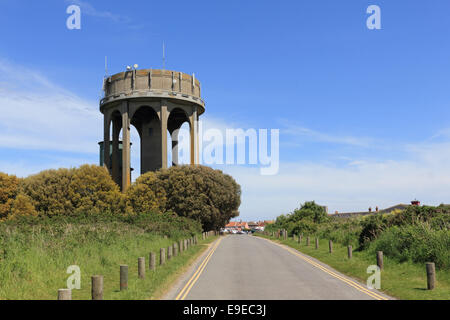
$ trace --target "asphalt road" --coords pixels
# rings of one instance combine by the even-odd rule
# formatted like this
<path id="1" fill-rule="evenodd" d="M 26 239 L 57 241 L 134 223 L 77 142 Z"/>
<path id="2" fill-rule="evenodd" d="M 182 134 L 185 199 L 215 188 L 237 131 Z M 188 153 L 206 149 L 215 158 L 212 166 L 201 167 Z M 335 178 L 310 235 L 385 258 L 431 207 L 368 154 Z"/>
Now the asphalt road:
<path id="1" fill-rule="evenodd" d="M 352 299 L 362 300 L 385 299 L 389 297 L 375 290 L 370 290 L 363 284 L 341 274 L 330 267 L 318 261 L 291 248 L 257 237 L 246 235 L 230 235 L 221 238 L 215 242 L 179 281 L 166 296 L 165 299 L 208 300 L 320 300 Z"/>

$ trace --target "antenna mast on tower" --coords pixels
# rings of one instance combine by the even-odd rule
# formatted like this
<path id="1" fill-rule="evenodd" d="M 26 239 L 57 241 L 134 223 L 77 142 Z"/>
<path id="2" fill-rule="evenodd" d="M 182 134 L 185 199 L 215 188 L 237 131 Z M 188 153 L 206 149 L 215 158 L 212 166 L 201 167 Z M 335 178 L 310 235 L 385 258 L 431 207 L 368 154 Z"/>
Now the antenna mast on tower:
<path id="1" fill-rule="evenodd" d="M 105 56 L 105 77 L 109 76 L 108 75 L 107 60 L 107 56 Z"/>
<path id="2" fill-rule="evenodd" d="M 162 51 L 163 66 L 163 70 L 165 70 L 165 44 L 163 40 Z"/>

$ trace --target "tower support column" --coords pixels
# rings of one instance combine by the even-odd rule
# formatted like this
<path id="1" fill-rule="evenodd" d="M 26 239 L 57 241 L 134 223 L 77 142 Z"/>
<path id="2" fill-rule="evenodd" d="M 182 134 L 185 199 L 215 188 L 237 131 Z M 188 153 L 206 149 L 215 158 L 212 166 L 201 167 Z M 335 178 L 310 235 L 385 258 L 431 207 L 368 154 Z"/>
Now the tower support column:
<path id="1" fill-rule="evenodd" d="M 114 181 L 121 186 L 122 181 L 120 181 L 120 159 L 119 142 L 119 138 L 120 130 L 122 126 L 121 119 L 117 118 L 113 118 L 112 122 L 113 126 L 112 149 L 112 176 Z"/>
<path id="2" fill-rule="evenodd" d="M 162 148 L 161 152 L 162 152 L 161 156 L 162 162 L 162 169 L 167 169 L 168 165 L 168 161 L 167 157 L 168 153 L 167 138 L 167 126 L 168 118 L 167 101 L 162 99 L 161 104 L 161 111 L 160 115 L 161 127 L 161 144 Z"/>
<path id="3" fill-rule="evenodd" d="M 126 192 L 131 183 L 130 162 L 130 123 L 128 109 L 128 102 L 124 102 L 122 110 L 122 136 L 123 134 L 122 141 L 122 192 Z"/>
<path id="4" fill-rule="evenodd" d="M 197 124 L 198 126 L 197 118 L 198 120 L 197 113 L 197 107 L 193 105 L 193 110 L 192 114 L 189 118 L 190 126 L 190 159 L 191 165 L 199 164 L 198 163 L 197 158 L 198 148 L 197 144 L 198 140 L 197 135 L 198 135 Z"/>
<path id="5" fill-rule="evenodd" d="M 111 175 L 110 166 L 109 168 L 110 148 L 110 121 L 109 117 L 105 114 L 104 119 L 104 128 L 103 155 L 103 165 L 108 171 Z"/>
<path id="6" fill-rule="evenodd" d="M 178 144 L 179 128 L 176 129 L 171 132 L 172 148 L 172 164 L 173 166 L 177 166 L 179 164 L 178 153 Z"/>

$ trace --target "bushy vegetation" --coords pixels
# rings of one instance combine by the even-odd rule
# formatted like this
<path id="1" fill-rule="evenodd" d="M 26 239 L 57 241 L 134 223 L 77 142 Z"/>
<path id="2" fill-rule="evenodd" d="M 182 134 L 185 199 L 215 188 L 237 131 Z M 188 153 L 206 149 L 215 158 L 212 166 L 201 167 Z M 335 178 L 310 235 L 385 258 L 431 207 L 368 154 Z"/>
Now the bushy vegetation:
<path id="1" fill-rule="evenodd" d="M 137 287 L 124 293 L 116 290 L 118 264 L 128 263 L 132 272 L 137 257 L 147 256 L 149 251 L 158 252 L 160 248 L 166 248 L 177 240 L 201 233 L 202 225 L 206 229 L 218 228 L 236 214 L 240 203 L 240 188 L 231 177 L 211 168 L 182 166 L 141 175 L 125 194 L 121 192 L 105 168 L 92 165 L 85 165 L 78 168 L 47 170 L 22 179 L 0 172 L 0 299 L 53 299 L 58 288 L 65 288 L 66 270 L 69 265 L 79 265 L 82 270 L 83 283 L 88 283 L 90 274 L 103 274 L 105 278 L 105 297 L 109 299 L 145 299 L 155 290 L 164 287 L 166 281 L 189 262 L 193 254 L 203 249 L 196 246 L 171 261 L 166 268 L 160 268 L 151 274 L 145 284 L 141 281 L 129 282 Z M 79 293 L 81 298 L 89 298 L 89 290 L 83 288 Z"/>
<path id="2" fill-rule="evenodd" d="M 404 210 L 388 214 L 375 214 L 368 216 L 349 218 L 340 218 L 328 216 L 323 208 L 312 202 L 307 202 L 298 209 L 294 210 L 291 214 L 279 216 L 274 224 L 268 226 L 267 231 L 273 231 L 284 228 L 290 235 L 297 234 L 316 236 L 344 245 L 351 245 L 358 250 L 373 252 L 380 250 L 387 256 L 395 259 L 400 262 L 408 261 L 420 263 L 430 261 L 435 262 L 437 268 L 444 269 L 450 269 L 450 207 L 441 205 L 437 207 L 423 206 L 410 206 Z"/>
<path id="3" fill-rule="evenodd" d="M 124 198 L 118 187 L 113 181 L 105 168 L 93 165 L 84 165 L 78 168 L 50 170 L 43 171 L 35 175 L 24 178 L 20 186 L 20 192 L 30 198 L 37 212 L 43 215 L 63 215 L 75 213 L 95 214 L 102 213 L 118 213 L 124 211 Z"/>
<path id="4" fill-rule="evenodd" d="M 239 186 L 232 177 L 217 170 L 202 166 L 177 166 L 155 172 L 149 172 L 140 176 L 137 180 L 128 190 L 126 194 L 121 193 L 118 187 L 113 181 L 105 168 L 93 165 L 84 165 L 78 168 L 47 170 L 23 179 L 0 173 L 0 219 L 14 219 L 21 215 L 34 216 L 84 215 L 113 214 L 117 215 L 146 213 L 151 212 L 158 214 L 168 212 L 200 222 L 205 230 L 217 229 L 223 226 L 233 217 L 238 215 L 241 191 Z"/>
<path id="5" fill-rule="evenodd" d="M 4 219 L 10 214 L 11 210 L 12 204 L 17 195 L 18 191 L 19 184 L 19 180 L 16 176 L 3 173 L 0 172 L 0 219 Z"/>
<path id="6" fill-rule="evenodd" d="M 240 187 L 232 177 L 214 169 L 204 166 L 175 166 L 168 169 L 147 173 L 139 177 L 128 193 L 129 204 L 136 211 L 159 206 L 162 210 L 175 212 L 180 216 L 187 217 L 201 222 L 204 230 L 218 229 L 223 226 L 232 218 L 238 216 L 239 211 L 241 191 Z"/>

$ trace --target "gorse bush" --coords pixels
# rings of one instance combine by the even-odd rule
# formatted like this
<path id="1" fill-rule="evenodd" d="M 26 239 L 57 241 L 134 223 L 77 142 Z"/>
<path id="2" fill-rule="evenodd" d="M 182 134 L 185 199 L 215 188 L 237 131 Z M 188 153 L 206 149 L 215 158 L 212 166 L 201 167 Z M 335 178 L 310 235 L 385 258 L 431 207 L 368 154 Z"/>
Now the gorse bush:
<path id="1" fill-rule="evenodd" d="M 105 168 L 93 165 L 84 165 L 79 168 L 73 170 L 73 175 L 68 187 L 68 197 L 72 204 L 74 212 L 95 213 L 106 213 L 104 212 L 116 213 L 123 212 L 125 199 L 123 195 L 120 191 L 119 186 L 114 182 Z"/>
<path id="2" fill-rule="evenodd" d="M 56 170 L 46 170 L 34 175 L 25 178 L 21 185 L 21 192 L 25 194 L 32 199 L 33 204 L 39 213 L 49 215 L 66 214 L 73 211 L 73 207 L 69 197 L 69 187 L 73 174 L 74 169 L 61 168 Z"/>
<path id="3" fill-rule="evenodd" d="M 124 210 L 124 198 L 118 187 L 113 181 L 105 168 L 93 165 L 84 165 L 79 168 L 51 170 L 47 170 L 23 179 L 20 188 L 20 192 L 29 197 L 38 213 L 44 215 L 61 215 L 77 213 L 118 213 Z"/>
<path id="4" fill-rule="evenodd" d="M 157 210 L 158 211 L 164 211 L 166 206 L 166 192 L 157 177 L 156 173 L 152 172 L 148 172 L 148 173 L 141 175 L 131 187 L 127 191 L 126 200 L 129 207 L 135 212 L 148 212 Z"/>
<path id="5" fill-rule="evenodd" d="M 0 172 L 0 220 L 7 217 L 10 214 L 12 205 L 18 193 L 20 179 L 13 175 L 10 175 Z"/>
<path id="6" fill-rule="evenodd" d="M 27 196 L 23 194 L 18 194 L 14 200 L 12 201 L 10 213 L 8 217 L 10 219 L 15 219 L 21 216 L 37 216 L 38 214 L 33 204 L 31 199 Z"/>

